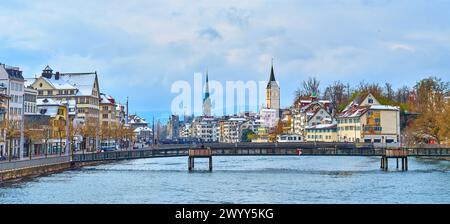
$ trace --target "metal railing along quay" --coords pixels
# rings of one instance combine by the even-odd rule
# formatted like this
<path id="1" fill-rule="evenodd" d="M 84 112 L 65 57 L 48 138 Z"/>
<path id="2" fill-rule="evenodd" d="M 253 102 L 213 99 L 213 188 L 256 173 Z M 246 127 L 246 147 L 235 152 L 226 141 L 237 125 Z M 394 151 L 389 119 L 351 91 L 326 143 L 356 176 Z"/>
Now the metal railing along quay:
<path id="1" fill-rule="evenodd" d="M 5 171 L 34 167 L 42 166 L 47 165 L 51 165 L 65 163 L 70 162 L 71 159 L 70 156 L 56 156 L 58 157 L 37 158 L 38 159 L 26 160 L 18 160 L 10 162 L 6 162 L 0 163 L 0 172 Z"/>

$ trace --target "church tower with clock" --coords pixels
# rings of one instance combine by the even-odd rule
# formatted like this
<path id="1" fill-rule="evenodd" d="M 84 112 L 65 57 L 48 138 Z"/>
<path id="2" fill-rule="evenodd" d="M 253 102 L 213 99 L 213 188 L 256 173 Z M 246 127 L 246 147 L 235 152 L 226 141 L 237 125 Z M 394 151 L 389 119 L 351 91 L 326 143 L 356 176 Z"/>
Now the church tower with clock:
<path id="1" fill-rule="evenodd" d="M 273 109 L 277 111 L 277 117 L 279 117 L 280 109 L 280 88 L 275 78 L 274 70 L 273 66 L 273 62 L 272 60 L 272 65 L 270 77 L 266 90 L 266 99 L 267 109 Z"/>

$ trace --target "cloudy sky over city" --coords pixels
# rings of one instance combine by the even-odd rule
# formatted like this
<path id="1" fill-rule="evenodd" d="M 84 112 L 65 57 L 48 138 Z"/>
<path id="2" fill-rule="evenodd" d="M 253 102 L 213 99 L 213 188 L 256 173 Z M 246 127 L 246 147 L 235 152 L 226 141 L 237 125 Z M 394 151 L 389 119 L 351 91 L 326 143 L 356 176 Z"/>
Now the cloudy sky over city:
<path id="1" fill-rule="evenodd" d="M 288 106 L 292 103 L 295 89 L 308 77 L 318 77 L 322 88 L 335 80 L 356 84 L 362 81 L 383 83 L 388 80 L 396 87 L 413 84 L 421 78 L 434 75 L 448 80 L 450 68 L 450 0 L 388 0 L 258 1 L 254 0 L 240 1 L 198 1 L 98 0 L 94 1 L 20 0 L 5 0 L 0 7 L 0 63 L 21 67 L 26 77 L 35 77 L 48 63 L 55 71 L 68 72 L 98 71 L 101 91 L 113 96 L 123 103 L 129 95 L 131 111 L 149 118 L 154 114 L 165 117 L 170 111 L 171 100 L 177 95 L 170 93 L 172 83 L 178 80 L 193 82 L 194 73 L 209 70 L 210 78 L 224 83 L 228 80 L 259 81 L 269 79 L 271 58 L 274 58 L 276 77 L 281 86 L 282 106 Z"/>

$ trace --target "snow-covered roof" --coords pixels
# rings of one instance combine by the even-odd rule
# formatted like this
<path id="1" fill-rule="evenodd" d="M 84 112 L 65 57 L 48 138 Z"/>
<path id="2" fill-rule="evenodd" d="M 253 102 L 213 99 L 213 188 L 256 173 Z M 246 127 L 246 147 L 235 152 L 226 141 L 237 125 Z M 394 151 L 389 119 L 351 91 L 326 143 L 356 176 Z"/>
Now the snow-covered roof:
<path id="1" fill-rule="evenodd" d="M 349 108 L 348 110 L 344 110 L 338 117 L 345 118 L 350 118 L 359 117 L 366 113 L 369 109 L 369 107 L 365 106 L 363 107 L 359 107 Z"/>
<path id="2" fill-rule="evenodd" d="M 25 81 L 24 86 L 27 87 L 31 86 L 36 80 L 35 78 L 29 78 L 25 79 Z"/>
<path id="3" fill-rule="evenodd" d="M 96 78 L 96 73 L 65 73 L 61 74 L 60 80 L 64 80 L 75 88 L 79 90 L 78 91 L 77 95 L 80 96 L 88 96 L 92 95 L 92 93 L 94 85 Z"/>
<path id="4" fill-rule="evenodd" d="M 56 89 L 65 89 L 63 90 L 72 89 L 77 89 L 76 87 L 70 84 L 66 81 L 61 79 L 61 78 L 57 80 L 52 78 L 53 79 L 45 78 L 47 77 L 42 77 L 42 79 L 43 79 L 47 82 L 53 87 Z"/>
<path id="5" fill-rule="evenodd" d="M 397 111 L 401 109 L 400 108 L 395 106 L 383 105 L 372 105 L 371 104 L 370 109 L 375 110 L 393 110 Z"/>
<path id="6" fill-rule="evenodd" d="M 103 104 L 114 104 L 116 103 L 114 98 L 112 96 L 104 94 L 101 94 L 100 97 L 100 103 Z"/>
<path id="7" fill-rule="evenodd" d="M 47 115 L 53 117 L 57 115 L 59 107 L 64 105 L 59 102 L 52 99 L 45 98 L 43 99 L 36 99 L 36 104 L 38 113 L 42 115 Z"/>
<path id="8" fill-rule="evenodd" d="M 144 119 L 139 117 L 140 116 L 134 115 L 130 115 L 129 118 L 129 122 L 127 123 L 134 124 L 148 124 Z"/>
<path id="9" fill-rule="evenodd" d="M 41 99 L 36 99 L 36 105 L 39 106 L 49 106 L 52 105 L 59 106 L 63 105 L 59 102 L 49 98 L 45 98 Z"/>
<path id="10" fill-rule="evenodd" d="M 335 123 L 331 123 L 333 124 L 320 124 L 312 126 L 307 126 L 306 129 L 333 129 L 337 128 L 337 124 Z"/>
<path id="11" fill-rule="evenodd" d="M 230 121 L 235 121 L 240 122 L 244 122 L 247 120 L 244 118 L 231 118 L 227 120 Z"/>
<path id="12" fill-rule="evenodd" d="M 139 127 L 137 128 L 133 131 L 138 133 L 139 132 L 146 131 L 150 131 L 151 133 L 152 129 L 151 128 L 145 127 Z"/>

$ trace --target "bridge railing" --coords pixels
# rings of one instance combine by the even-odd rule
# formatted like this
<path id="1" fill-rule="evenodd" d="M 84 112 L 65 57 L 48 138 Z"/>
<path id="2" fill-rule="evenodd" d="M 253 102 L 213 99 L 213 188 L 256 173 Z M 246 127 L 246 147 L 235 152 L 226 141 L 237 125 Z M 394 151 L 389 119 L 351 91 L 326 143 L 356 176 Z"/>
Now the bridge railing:
<path id="1" fill-rule="evenodd" d="M 448 156 L 446 157 L 450 156 L 450 148 L 411 148 L 413 149 L 408 149 L 410 157 L 411 156 Z"/>
<path id="2" fill-rule="evenodd" d="M 3 171 L 18 169 L 30 167 L 35 167 L 40 166 L 57 164 L 70 162 L 70 157 L 68 156 L 56 156 L 58 157 L 53 157 L 43 158 L 28 160 L 24 160 L 9 162 L 0 163 L 0 172 Z"/>
<path id="3" fill-rule="evenodd" d="M 409 152 L 408 150 L 400 149 L 386 149 L 385 152 L 386 150 L 385 156 L 390 157 L 404 157 L 408 156 Z"/>
<path id="4" fill-rule="evenodd" d="M 178 156 L 183 156 L 187 155 L 187 149 L 163 149 L 161 150 L 144 150 L 124 151 L 120 151 L 106 152 L 87 154 L 77 154 L 73 156 L 72 161 L 77 162 L 102 161 L 113 160 L 135 159 L 140 158 L 165 157 Z"/>

